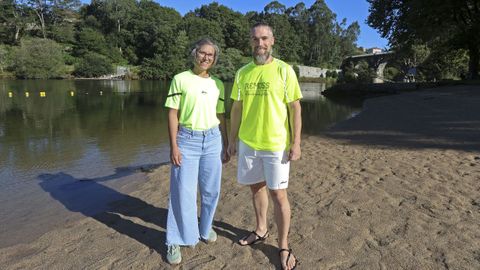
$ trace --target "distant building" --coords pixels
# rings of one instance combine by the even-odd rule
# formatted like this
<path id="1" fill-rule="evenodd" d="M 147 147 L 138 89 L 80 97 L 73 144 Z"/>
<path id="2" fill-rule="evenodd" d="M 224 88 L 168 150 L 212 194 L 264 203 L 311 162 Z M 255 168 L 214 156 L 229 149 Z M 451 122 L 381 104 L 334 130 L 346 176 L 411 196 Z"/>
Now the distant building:
<path id="1" fill-rule="evenodd" d="M 372 47 L 374 48 L 370 48 L 366 50 L 367 55 L 368 54 L 372 54 L 381 53 L 382 51 L 383 50 L 377 47 Z"/>

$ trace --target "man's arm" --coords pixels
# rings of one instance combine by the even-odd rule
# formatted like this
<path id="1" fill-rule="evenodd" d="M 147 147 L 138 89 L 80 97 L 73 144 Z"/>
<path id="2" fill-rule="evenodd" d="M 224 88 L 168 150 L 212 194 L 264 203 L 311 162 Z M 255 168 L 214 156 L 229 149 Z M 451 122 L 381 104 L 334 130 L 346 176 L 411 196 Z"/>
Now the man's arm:
<path id="1" fill-rule="evenodd" d="M 173 165 L 180 166 L 181 164 L 181 154 L 179 149 L 177 143 L 178 123 L 179 125 L 178 118 L 178 110 L 176 109 L 169 109 L 168 114 L 168 128 L 169 132 L 170 150 L 170 158 Z"/>
<path id="2" fill-rule="evenodd" d="M 242 112 L 243 104 L 242 106 L 242 101 L 234 101 L 232 105 L 231 111 L 230 122 L 230 132 L 228 150 L 228 154 L 230 157 L 236 154 L 236 144 L 238 137 L 239 128 L 241 123 Z"/>
<path id="3" fill-rule="evenodd" d="M 293 137 L 291 143 L 289 155 L 289 160 L 298 160 L 301 156 L 301 149 L 300 145 L 301 143 L 301 131 L 302 125 L 301 108 L 300 101 L 296 100 L 287 104 L 290 106 L 290 110 L 292 114 L 289 120 L 290 122 L 290 126 L 293 127 Z"/>
<path id="4" fill-rule="evenodd" d="M 225 163 L 229 161 L 230 160 L 230 156 L 228 154 L 228 150 L 227 152 L 228 146 L 228 141 L 226 124 L 225 117 L 225 113 L 217 114 L 217 116 L 218 120 L 219 118 L 220 124 L 219 126 L 222 138 L 222 162 Z"/>

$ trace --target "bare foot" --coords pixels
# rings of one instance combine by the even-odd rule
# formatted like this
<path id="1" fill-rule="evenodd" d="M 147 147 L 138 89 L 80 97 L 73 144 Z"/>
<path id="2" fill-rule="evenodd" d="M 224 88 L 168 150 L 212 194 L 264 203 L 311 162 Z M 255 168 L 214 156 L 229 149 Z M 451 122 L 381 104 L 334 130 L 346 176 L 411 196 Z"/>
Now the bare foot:
<path id="1" fill-rule="evenodd" d="M 291 249 L 280 249 L 279 252 L 281 263 L 282 269 L 289 270 L 295 269 L 297 265 L 297 260 L 295 256 L 293 254 Z"/>
<path id="2" fill-rule="evenodd" d="M 268 236 L 269 236 L 269 232 L 268 231 L 264 232 L 266 233 L 260 234 L 254 231 L 251 232 L 251 233 L 238 241 L 240 245 L 244 246 L 248 245 L 252 245 L 261 241 L 265 241 Z"/>

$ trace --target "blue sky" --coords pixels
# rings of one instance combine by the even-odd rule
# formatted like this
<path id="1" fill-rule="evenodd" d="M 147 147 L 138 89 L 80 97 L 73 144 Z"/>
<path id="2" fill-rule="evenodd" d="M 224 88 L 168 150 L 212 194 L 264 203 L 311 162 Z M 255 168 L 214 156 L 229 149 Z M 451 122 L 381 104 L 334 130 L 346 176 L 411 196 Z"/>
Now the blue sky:
<path id="1" fill-rule="evenodd" d="M 365 22 L 368 16 L 368 2 L 365 0 L 325 0 L 327 5 L 337 16 L 337 20 L 340 21 L 345 17 L 347 20 L 347 25 L 355 21 L 356 21 L 360 24 L 361 32 L 357 42 L 357 45 L 367 48 L 376 47 L 383 48 L 388 46 L 388 41 L 380 37 L 380 35 L 373 29 L 368 26 Z M 265 6 L 273 0 L 255 0 L 251 1 L 243 0 L 217 0 L 217 2 L 243 14 L 249 11 L 262 11 Z M 205 4 L 209 4 L 215 0 L 154 0 L 161 5 L 173 8 L 183 15 L 188 12 Z M 287 7 L 293 6 L 300 2 L 304 2 L 307 8 L 311 6 L 316 0 L 277 0 Z M 90 3 L 90 0 L 82 0 L 82 2 Z"/>

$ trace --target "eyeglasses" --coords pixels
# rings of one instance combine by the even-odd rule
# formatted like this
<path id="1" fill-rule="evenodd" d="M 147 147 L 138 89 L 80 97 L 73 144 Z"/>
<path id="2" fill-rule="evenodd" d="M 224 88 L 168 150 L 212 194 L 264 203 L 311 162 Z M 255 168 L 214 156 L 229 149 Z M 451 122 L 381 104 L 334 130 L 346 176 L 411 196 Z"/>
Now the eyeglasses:
<path id="1" fill-rule="evenodd" d="M 215 54 L 208 53 L 201 51 L 197 51 L 197 56 L 200 58 L 214 59 L 215 55 Z"/>

